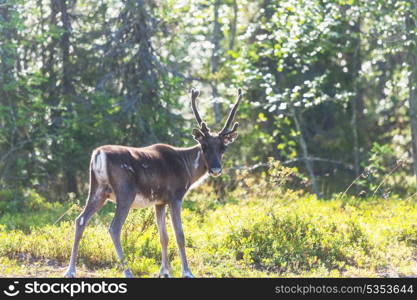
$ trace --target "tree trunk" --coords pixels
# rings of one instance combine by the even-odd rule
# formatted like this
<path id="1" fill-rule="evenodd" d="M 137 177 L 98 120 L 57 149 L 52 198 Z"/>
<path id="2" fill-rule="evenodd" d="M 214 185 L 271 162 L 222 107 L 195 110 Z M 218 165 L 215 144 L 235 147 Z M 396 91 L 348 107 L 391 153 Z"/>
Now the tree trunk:
<path id="1" fill-rule="evenodd" d="M 237 1 L 235 0 L 232 1 L 233 13 L 233 19 L 230 28 L 230 35 L 229 46 L 229 50 L 233 50 L 234 48 L 235 39 L 236 35 L 237 20 L 238 12 L 238 8 Z"/>
<path id="2" fill-rule="evenodd" d="M 409 95 L 410 117 L 411 131 L 412 143 L 413 167 L 414 173 L 417 180 L 417 47 L 412 42 L 408 48 L 407 56 L 409 68 L 409 76 L 408 80 L 409 88 Z M 406 22 L 407 31 L 408 33 L 416 31 L 416 24 L 413 17 L 410 13 L 407 17 Z M 410 33 L 407 40 L 414 40 L 415 43 L 415 37 Z"/>
<path id="3" fill-rule="evenodd" d="M 72 82 L 72 78 L 70 62 L 69 55 L 70 57 L 70 44 L 71 24 L 70 19 L 68 13 L 67 0 L 59 1 L 59 9 L 61 13 L 61 17 L 62 25 L 63 32 L 61 38 L 60 43 L 62 54 L 62 92 L 64 104 L 67 108 L 68 113 L 72 111 L 72 102 L 74 98 L 74 88 Z M 67 189 L 66 192 L 78 194 L 78 189 L 76 177 L 76 167 L 75 162 L 71 161 L 73 160 L 72 156 L 69 156 L 69 159 L 64 167 L 64 174 L 65 176 Z"/>
<path id="4" fill-rule="evenodd" d="M 410 73 L 409 86 L 410 93 L 409 97 L 410 113 L 411 133 L 412 137 L 413 161 L 413 169 L 417 180 L 417 88 L 414 86 L 417 81 L 417 70 L 416 72 L 417 64 L 417 58 L 415 54 L 412 54 L 413 58 L 410 58 L 410 63 L 412 63 L 411 74 Z"/>
<path id="5" fill-rule="evenodd" d="M 358 132 L 357 111 L 357 101 L 356 97 L 352 99 L 351 104 L 352 114 L 351 123 L 353 139 L 353 150 L 354 164 L 355 178 L 359 177 L 360 171 L 360 166 L 359 149 Z"/>
<path id="6" fill-rule="evenodd" d="M 63 93 L 65 98 L 70 98 L 73 91 L 71 76 L 70 63 L 69 57 L 70 47 L 70 39 L 71 25 L 68 13 L 67 6 L 67 0 L 63 0 L 59 2 L 60 6 L 61 17 L 63 33 L 61 37 L 62 62 L 62 87 Z"/>
<path id="7" fill-rule="evenodd" d="M 292 108 L 292 113 L 296 128 L 299 133 L 299 141 L 303 155 L 303 160 L 305 164 L 306 168 L 311 180 L 312 184 L 313 192 L 317 195 L 317 199 L 321 197 L 320 190 L 319 190 L 315 174 L 314 173 L 312 160 L 311 162 L 310 158 L 307 145 L 307 144 L 303 135 L 302 127 L 299 118 L 301 118 L 302 117 L 297 115 L 296 109 Z"/>
<path id="8" fill-rule="evenodd" d="M 410 112 L 411 134 L 411 140 L 413 151 L 413 164 L 414 174 L 417 180 L 417 83 L 417 52 L 416 54 L 417 48 L 409 52 L 409 58 L 408 58 L 410 70 L 410 75 L 408 81 L 410 93 L 408 100 L 410 105 Z"/>
<path id="9" fill-rule="evenodd" d="M 215 0 L 214 7 L 213 35 L 213 50 L 211 60 L 212 70 L 212 74 L 216 74 L 218 72 L 219 62 L 219 52 L 220 48 L 221 30 L 219 20 L 219 16 L 220 0 Z M 215 115 L 215 122 L 216 124 L 221 122 L 221 104 L 217 102 L 218 94 L 217 83 L 217 79 L 210 81 L 212 82 L 211 87 L 212 85 L 213 96 L 215 100 L 213 104 L 214 111 Z"/>
<path id="10" fill-rule="evenodd" d="M 363 101 L 363 90 L 361 84 L 360 73 L 362 66 L 361 48 L 361 44 L 360 29 L 361 23 L 360 19 L 355 23 L 353 31 L 357 34 L 355 52 L 352 58 L 353 60 L 354 87 L 355 92 L 355 96 L 351 102 L 352 115 L 351 122 L 353 138 L 353 153 L 354 163 L 355 179 L 361 174 L 360 166 L 359 140 L 358 127 L 359 129 L 358 114 L 362 115 Z"/>

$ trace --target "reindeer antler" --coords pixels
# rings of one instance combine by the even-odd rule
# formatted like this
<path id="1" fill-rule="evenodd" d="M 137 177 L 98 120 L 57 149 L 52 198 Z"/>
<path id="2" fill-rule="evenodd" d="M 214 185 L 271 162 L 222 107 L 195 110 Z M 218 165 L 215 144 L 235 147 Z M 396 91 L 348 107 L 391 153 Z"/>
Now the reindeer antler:
<path id="1" fill-rule="evenodd" d="M 194 89 L 194 87 L 191 91 L 191 99 L 192 109 L 195 117 L 199 126 L 201 126 L 202 121 L 203 122 L 198 111 L 196 104 L 196 99 L 199 95 L 201 93 L 197 90 Z"/>
<path id="2" fill-rule="evenodd" d="M 219 135 L 225 135 L 233 132 L 236 131 L 239 125 L 239 123 L 238 122 L 234 123 L 234 124 L 231 130 L 228 130 L 234 119 L 239 105 L 241 101 L 243 95 L 242 93 L 242 89 L 240 88 L 238 88 L 238 93 L 237 100 L 235 104 L 230 112 L 226 122 L 223 128 L 219 133 Z"/>
<path id="3" fill-rule="evenodd" d="M 197 122 L 201 130 L 204 134 L 209 133 L 210 130 L 200 116 L 200 115 L 197 108 L 196 102 L 196 98 L 199 96 L 200 92 L 197 90 L 193 88 L 191 91 L 191 99 L 192 109 Z"/>

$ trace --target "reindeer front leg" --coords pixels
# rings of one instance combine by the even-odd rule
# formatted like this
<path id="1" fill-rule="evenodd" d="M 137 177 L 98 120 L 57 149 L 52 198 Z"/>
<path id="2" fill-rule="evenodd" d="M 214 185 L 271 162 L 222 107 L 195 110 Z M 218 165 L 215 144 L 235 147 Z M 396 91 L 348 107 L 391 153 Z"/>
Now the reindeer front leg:
<path id="1" fill-rule="evenodd" d="M 168 236 L 166 226 L 166 208 L 165 204 L 163 205 L 155 205 L 155 211 L 158 229 L 160 238 L 160 242 L 162 250 L 162 261 L 160 269 L 159 277 L 166 278 L 170 277 L 170 269 L 168 257 L 168 252 L 167 248 L 168 244 Z"/>
<path id="2" fill-rule="evenodd" d="M 171 212 L 171 219 L 178 247 L 182 265 L 181 267 L 182 271 L 182 277 L 189 278 L 194 278 L 194 277 L 189 268 L 186 256 L 185 247 L 185 240 L 182 226 L 181 215 L 182 199 L 178 200 L 174 200 L 169 204 Z"/>

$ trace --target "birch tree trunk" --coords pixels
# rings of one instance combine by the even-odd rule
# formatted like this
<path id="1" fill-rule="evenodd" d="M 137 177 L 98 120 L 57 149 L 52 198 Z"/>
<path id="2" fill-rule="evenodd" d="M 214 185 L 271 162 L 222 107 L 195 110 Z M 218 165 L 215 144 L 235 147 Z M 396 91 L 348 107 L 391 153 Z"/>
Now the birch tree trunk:
<path id="1" fill-rule="evenodd" d="M 416 70 L 417 66 L 417 59 L 416 54 L 410 54 L 409 60 L 411 69 L 410 73 L 409 84 L 409 98 L 410 112 L 411 133 L 412 139 L 413 161 L 413 168 L 415 176 L 417 181 L 417 90 L 416 86 L 417 78 L 417 74 Z"/>
<path id="2" fill-rule="evenodd" d="M 351 118 L 351 123 L 353 139 L 353 153 L 354 163 L 355 179 L 361 174 L 360 166 L 359 139 L 358 127 L 359 128 L 358 120 L 359 111 L 363 106 L 363 90 L 361 85 L 360 72 L 362 68 L 361 46 L 361 42 L 360 31 L 361 21 L 359 17 L 359 20 L 355 23 L 354 27 L 354 31 L 357 35 L 355 51 L 352 59 L 354 60 L 353 65 L 354 83 L 355 95 L 351 102 L 352 115 Z"/>
<path id="3" fill-rule="evenodd" d="M 412 144 L 413 170 L 417 181 L 417 50 L 415 34 L 414 35 L 410 34 L 416 30 L 416 23 L 412 15 L 408 14 L 406 22 L 407 31 L 409 34 L 408 39 L 412 41 L 408 49 L 407 57 L 409 68 L 409 102 L 410 110 L 409 110 L 411 130 Z"/>
<path id="4" fill-rule="evenodd" d="M 221 30 L 219 20 L 219 16 L 220 0 L 215 0 L 213 9 L 214 7 L 213 34 L 213 50 L 211 60 L 211 68 L 212 74 L 216 74 L 218 72 L 219 64 L 219 54 L 220 48 Z M 221 122 L 221 104 L 215 101 L 213 105 L 215 116 L 215 122 L 216 124 Z M 216 101 L 217 99 L 218 97 L 217 80 L 212 80 L 211 87 L 212 85 L 213 96 Z"/>
<path id="5" fill-rule="evenodd" d="M 312 183 L 313 192 L 317 195 L 317 198 L 320 198 L 321 196 L 320 190 L 319 190 L 315 174 L 314 173 L 313 164 L 310 158 L 307 144 L 303 135 L 303 133 L 302 126 L 300 121 L 301 115 L 298 115 L 296 109 L 292 108 L 292 113 L 296 128 L 299 134 L 298 137 L 301 148 L 303 155 L 303 160 Z"/>
<path id="6" fill-rule="evenodd" d="M 230 35 L 229 46 L 229 50 L 233 50 L 234 48 L 236 34 L 237 24 L 238 8 L 237 1 L 235 0 L 232 1 L 233 13 L 233 18 L 230 27 Z"/>

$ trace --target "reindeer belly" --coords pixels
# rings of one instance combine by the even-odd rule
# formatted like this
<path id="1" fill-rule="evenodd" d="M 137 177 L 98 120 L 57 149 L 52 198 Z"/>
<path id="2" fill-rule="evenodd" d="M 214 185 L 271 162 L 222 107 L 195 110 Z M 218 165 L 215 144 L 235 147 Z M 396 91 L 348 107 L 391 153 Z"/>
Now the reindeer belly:
<path id="1" fill-rule="evenodd" d="M 137 209 L 138 208 L 145 208 L 151 206 L 151 205 L 162 204 L 161 201 L 153 200 L 151 200 L 147 197 L 141 194 L 136 194 L 135 198 L 131 206 L 131 208 Z M 108 200 L 114 203 L 116 203 L 116 199 L 114 194 L 110 194 Z"/>
<path id="2" fill-rule="evenodd" d="M 149 198 L 146 197 L 141 194 L 136 194 L 134 201 L 131 206 L 131 208 L 145 208 L 155 203 L 153 202 L 155 201 L 150 201 Z"/>

